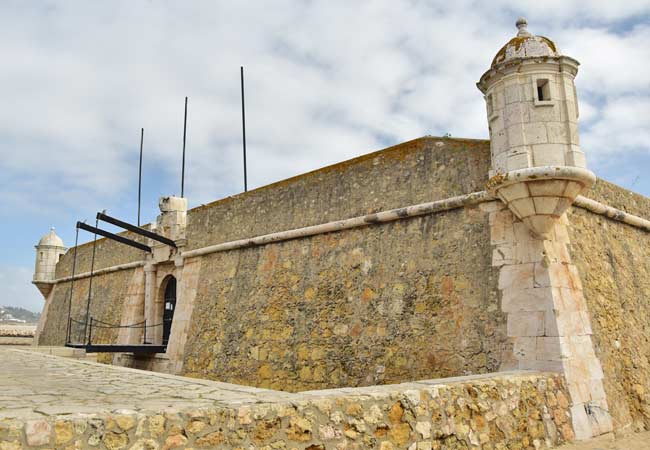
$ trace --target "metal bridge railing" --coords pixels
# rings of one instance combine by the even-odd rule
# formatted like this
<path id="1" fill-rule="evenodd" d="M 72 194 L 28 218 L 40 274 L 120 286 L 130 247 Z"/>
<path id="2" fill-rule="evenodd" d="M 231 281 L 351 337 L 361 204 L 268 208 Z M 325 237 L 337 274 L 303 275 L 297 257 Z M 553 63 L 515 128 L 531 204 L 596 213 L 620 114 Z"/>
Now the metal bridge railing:
<path id="1" fill-rule="evenodd" d="M 116 325 L 96 319 L 91 316 L 88 322 L 76 320 L 70 317 L 68 321 L 67 337 L 66 340 L 67 344 L 84 345 L 92 346 L 93 329 L 120 329 L 124 328 L 133 329 L 143 329 L 143 338 L 142 345 L 149 345 L 153 343 L 147 341 L 147 329 L 163 326 L 166 322 L 170 322 L 172 319 L 164 319 L 163 322 L 152 325 L 147 325 L 147 320 L 129 325 Z M 76 340 L 72 340 L 76 335 Z"/>

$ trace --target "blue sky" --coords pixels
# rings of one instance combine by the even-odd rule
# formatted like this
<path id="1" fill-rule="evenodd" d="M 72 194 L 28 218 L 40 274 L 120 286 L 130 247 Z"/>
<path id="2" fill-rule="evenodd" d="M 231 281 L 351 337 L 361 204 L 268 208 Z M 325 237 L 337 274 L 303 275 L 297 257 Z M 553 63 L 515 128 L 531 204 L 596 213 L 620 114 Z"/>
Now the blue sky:
<path id="1" fill-rule="evenodd" d="M 562 52 L 582 62 L 577 81 L 581 119 L 581 144 L 591 168 L 601 177 L 650 196 L 650 49 L 650 0 L 605 1 L 549 0 L 543 2 L 481 1 L 286 1 L 252 2 L 157 2 L 0 1 L 0 53 L 4 58 L 0 77 L 0 261 L 0 303 L 39 310 L 44 302 L 31 282 L 35 242 L 53 226 L 68 246 L 74 243 L 74 221 L 93 218 L 98 209 L 132 222 L 136 220 L 137 164 L 140 127 L 145 127 L 143 223 L 156 218 L 158 196 L 179 193 L 183 99 L 189 95 L 186 195 L 192 207 L 242 191 L 239 65 L 246 67 L 249 187 L 255 187 L 427 134 L 479 138 L 488 137 L 483 99 L 475 84 L 499 48 L 515 34 L 514 20 L 525 15 L 531 32 L 553 38 Z"/>

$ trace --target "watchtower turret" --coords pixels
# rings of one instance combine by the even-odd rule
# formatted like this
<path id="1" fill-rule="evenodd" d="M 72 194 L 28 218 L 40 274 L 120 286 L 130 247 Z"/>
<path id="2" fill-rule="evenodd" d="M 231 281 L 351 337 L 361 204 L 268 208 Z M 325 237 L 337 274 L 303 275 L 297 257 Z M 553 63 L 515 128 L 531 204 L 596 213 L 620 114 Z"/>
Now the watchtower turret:
<path id="1" fill-rule="evenodd" d="M 46 298 L 51 288 L 50 282 L 55 279 L 55 268 L 61 256 L 67 251 L 61 238 L 57 235 L 52 227 L 50 232 L 41 238 L 39 242 L 35 247 L 36 251 L 35 272 L 33 278 L 33 282 Z"/>
<path id="2" fill-rule="evenodd" d="M 553 41 L 545 37 L 532 35 L 527 29 L 527 21 L 522 18 L 517 21 L 518 34 L 499 50 L 492 62 L 490 69 L 484 73 L 477 85 L 485 97 L 490 132 L 492 165 L 488 188 L 505 202 L 511 211 L 539 236 L 546 237 L 559 217 L 564 213 L 582 191 L 592 185 L 596 178 L 586 167 L 585 157 L 579 146 L 577 97 L 574 82 L 579 63 L 575 59 L 562 55 Z"/>

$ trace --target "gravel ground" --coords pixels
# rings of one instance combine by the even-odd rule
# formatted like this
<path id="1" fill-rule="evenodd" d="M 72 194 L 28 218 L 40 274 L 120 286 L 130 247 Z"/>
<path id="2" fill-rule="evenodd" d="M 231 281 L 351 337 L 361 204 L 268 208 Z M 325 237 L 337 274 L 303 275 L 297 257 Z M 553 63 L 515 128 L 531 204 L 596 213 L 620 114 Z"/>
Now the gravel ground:
<path id="1" fill-rule="evenodd" d="M 571 444 L 566 445 L 558 448 L 558 450 L 650 450 L 650 432 L 629 434 L 625 436 L 615 437 L 611 434 L 606 436 L 600 437 L 589 441 Z"/>

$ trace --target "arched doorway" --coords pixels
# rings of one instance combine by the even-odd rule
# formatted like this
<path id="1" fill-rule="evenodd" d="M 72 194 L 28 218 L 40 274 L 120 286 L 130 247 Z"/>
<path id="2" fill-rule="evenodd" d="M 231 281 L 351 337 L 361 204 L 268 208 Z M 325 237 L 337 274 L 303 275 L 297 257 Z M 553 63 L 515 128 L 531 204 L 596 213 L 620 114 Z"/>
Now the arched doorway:
<path id="1" fill-rule="evenodd" d="M 163 328 L 163 335 L 162 344 L 167 345 L 169 341 L 171 330 L 172 321 L 176 304 L 176 290 L 177 284 L 176 280 L 172 275 L 167 279 L 164 295 Z"/>

